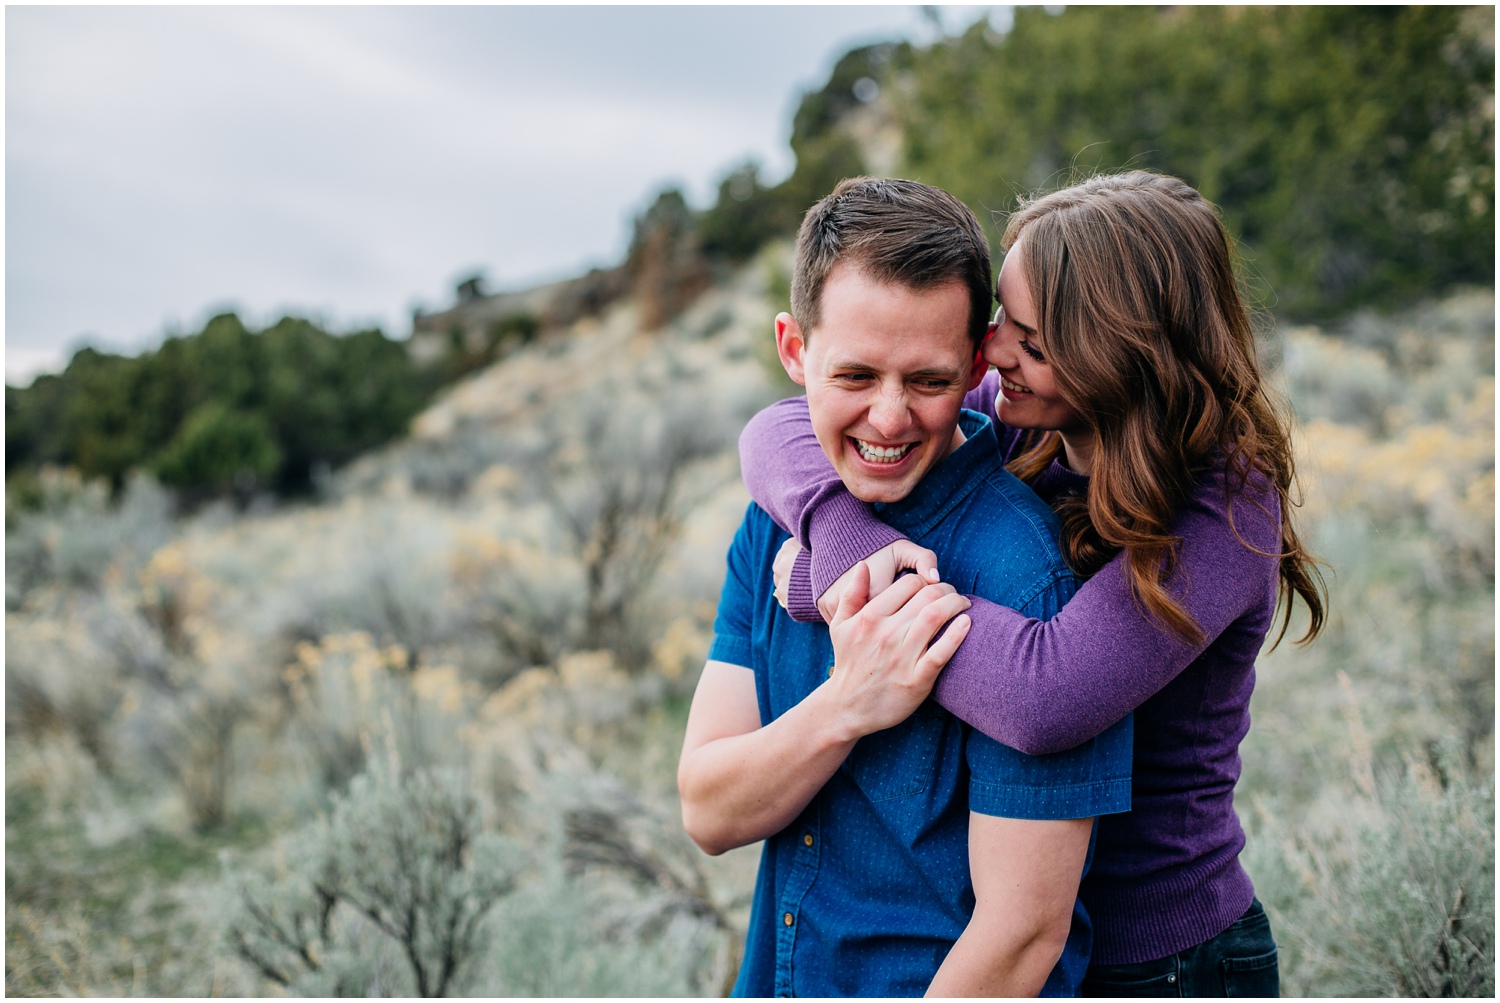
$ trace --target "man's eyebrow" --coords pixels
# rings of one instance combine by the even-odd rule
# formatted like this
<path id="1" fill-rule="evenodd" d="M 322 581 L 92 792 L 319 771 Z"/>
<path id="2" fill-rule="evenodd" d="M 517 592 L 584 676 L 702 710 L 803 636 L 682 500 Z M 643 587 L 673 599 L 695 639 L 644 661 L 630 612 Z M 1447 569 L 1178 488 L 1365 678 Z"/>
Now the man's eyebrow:
<path id="1" fill-rule="evenodd" d="M 939 377 L 952 380 L 961 379 L 965 374 L 964 368 L 933 368 L 923 369 L 904 374 L 904 378 L 922 378 Z M 833 371 L 853 371 L 873 373 L 879 372 L 878 367 L 869 363 L 856 361 L 839 362 L 835 361 L 831 367 Z"/>

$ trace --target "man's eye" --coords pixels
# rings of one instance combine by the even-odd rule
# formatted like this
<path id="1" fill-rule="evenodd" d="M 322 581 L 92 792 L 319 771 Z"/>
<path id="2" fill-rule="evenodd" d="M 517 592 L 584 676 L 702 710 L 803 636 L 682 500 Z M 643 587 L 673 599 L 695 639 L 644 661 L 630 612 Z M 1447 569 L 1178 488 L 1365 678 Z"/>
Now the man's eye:
<path id="1" fill-rule="evenodd" d="M 841 373 L 838 378 L 846 382 L 861 383 L 867 383 L 873 379 L 873 374 L 867 373 Z"/>
<path id="2" fill-rule="evenodd" d="M 1042 352 L 1033 347 L 1027 340 L 1021 339 L 1018 343 L 1022 350 L 1029 356 L 1036 361 L 1040 362 L 1045 361 L 1045 357 Z"/>

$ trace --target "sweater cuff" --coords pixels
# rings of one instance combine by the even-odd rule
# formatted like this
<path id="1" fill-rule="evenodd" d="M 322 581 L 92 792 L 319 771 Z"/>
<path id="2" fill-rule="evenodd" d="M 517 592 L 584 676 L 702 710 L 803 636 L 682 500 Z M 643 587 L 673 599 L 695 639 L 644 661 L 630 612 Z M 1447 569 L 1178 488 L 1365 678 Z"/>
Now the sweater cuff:
<path id="1" fill-rule="evenodd" d="M 786 609 L 793 619 L 799 622 L 814 623 L 822 623 L 823 619 L 816 602 L 817 594 L 814 593 L 811 580 L 811 554 L 805 549 L 799 551 L 792 568 L 787 588 Z"/>
<path id="2" fill-rule="evenodd" d="M 839 492 L 817 506 L 810 516 L 808 535 L 812 553 L 811 570 L 811 586 L 814 596 L 820 596 L 840 577 L 861 560 L 904 537 L 876 517 L 867 504 L 844 492 Z"/>

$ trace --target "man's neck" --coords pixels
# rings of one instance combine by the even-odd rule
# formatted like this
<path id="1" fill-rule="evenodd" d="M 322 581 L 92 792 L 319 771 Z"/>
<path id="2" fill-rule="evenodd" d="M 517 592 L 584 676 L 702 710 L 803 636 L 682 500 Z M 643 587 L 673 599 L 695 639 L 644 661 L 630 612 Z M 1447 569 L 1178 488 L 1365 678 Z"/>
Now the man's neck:
<path id="1" fill-rule="evenodd" d="M 956 424 L 951 438 L 949 447 L 943 458 L 944 460 L 965 443 L 967 439 L 960 424 Z"/>

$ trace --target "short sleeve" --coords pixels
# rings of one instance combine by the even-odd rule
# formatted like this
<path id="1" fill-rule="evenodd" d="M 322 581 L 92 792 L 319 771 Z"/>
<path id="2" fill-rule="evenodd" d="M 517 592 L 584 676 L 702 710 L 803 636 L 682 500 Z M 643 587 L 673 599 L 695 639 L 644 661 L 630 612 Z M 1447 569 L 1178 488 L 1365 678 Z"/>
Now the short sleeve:
<path id="1" fill-rule="evenodd" d="M 753 502 L 731 543 L 727 557 L 725 578 L 721 591 L 714 627 L 715 636 L 707 656 L 708 660 L 753 668 L 751 639 L 753 627 L 754 565 L 752 558 L 751 522 L 755 507 Z"/>
<path id="2" fill-rule="evenodd" d="M 1027 595 L 1017 602 L 1015 608 L 1024 616 L 1043 621 L 1049 620 L 1056 615 L 1078 590 L 1077 577 L 1065 567 L 1060 567 L 1040 581 Z"/>
<path id="3" fill-rule="evenodd" d="M 1128 715 L 1095 738 L 1075 748 L 1061 752 L 1034 756 L 1025 755 L 971 729 L 966 737 L 966 756 L 970 771 L 970 810 L 981 814 L 1015 819 L 1046 820 L 1084 818 L 1130 810 L 1133 733 L 1133 715 Z"/>

